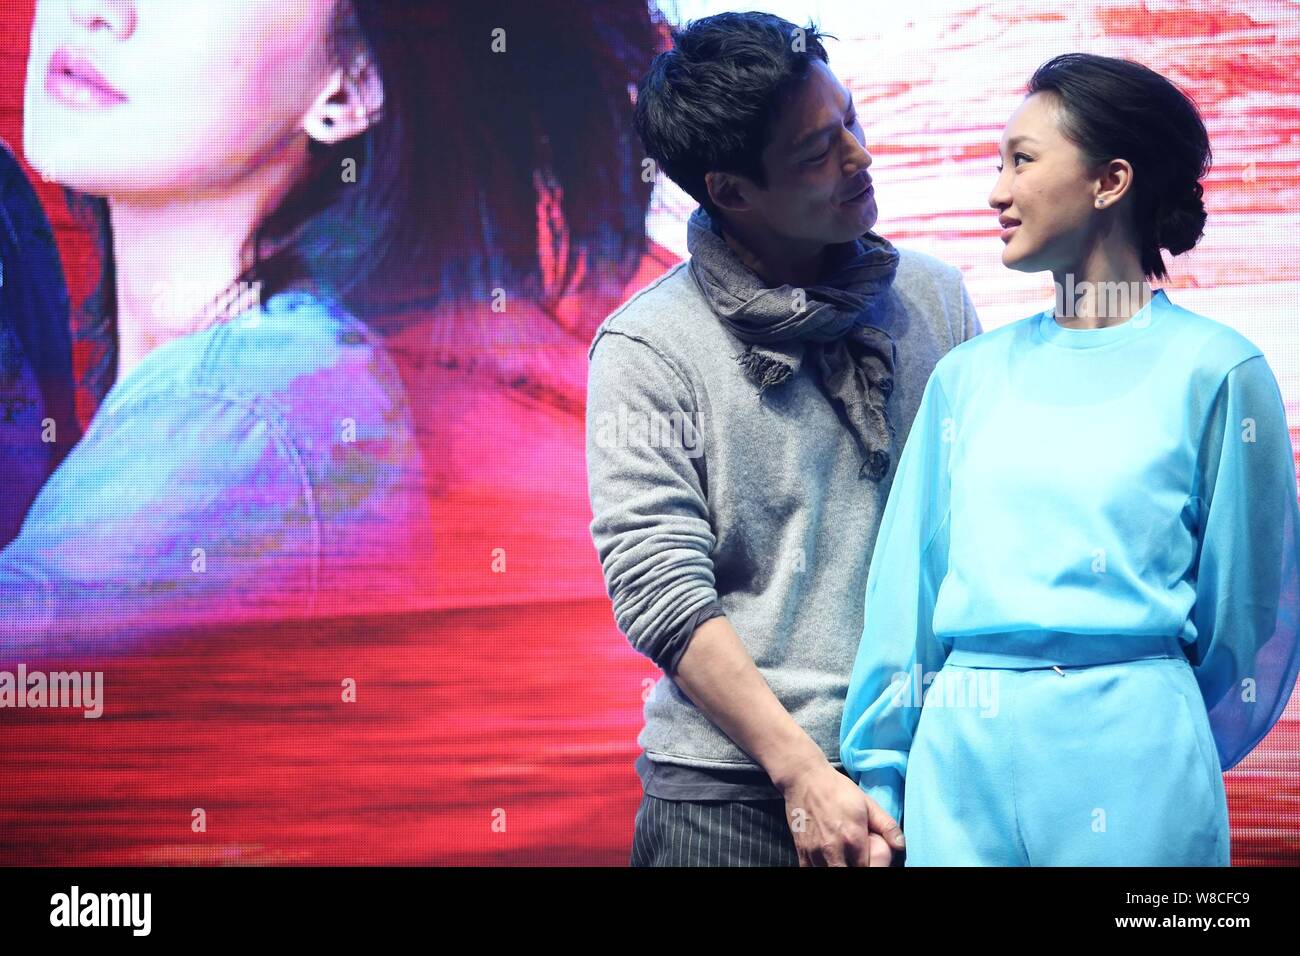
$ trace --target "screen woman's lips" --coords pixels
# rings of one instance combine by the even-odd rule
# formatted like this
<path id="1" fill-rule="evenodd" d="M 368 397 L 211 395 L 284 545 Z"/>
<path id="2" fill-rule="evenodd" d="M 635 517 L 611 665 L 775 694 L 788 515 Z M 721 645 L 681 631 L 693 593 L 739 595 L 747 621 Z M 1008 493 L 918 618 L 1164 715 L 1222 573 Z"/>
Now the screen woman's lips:
<path id="1" fill-rule="evenodd" d="M 84 54 L 70 48 L 60 48 L 51 57 L 45 79 L 45 89 L 48 94 L 66 105 L 79 108 L 101 108 L 115 106 L 127 101 L 127 97 L 114 87 Z"/>

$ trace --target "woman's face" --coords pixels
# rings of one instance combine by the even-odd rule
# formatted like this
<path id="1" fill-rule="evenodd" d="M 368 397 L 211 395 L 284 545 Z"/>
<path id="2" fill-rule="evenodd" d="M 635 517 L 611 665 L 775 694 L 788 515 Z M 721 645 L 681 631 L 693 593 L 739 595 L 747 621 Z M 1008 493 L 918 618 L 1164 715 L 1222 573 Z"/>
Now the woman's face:
<path id="1" fill-rule="evenodd" d="M 265 162 L 290 159 L 305 151 L 304 119 L 326 87 L 334 67 L 327 42 L 336 0 L 37 0 L 25 91 L 24 132 L 26 158 L 44 177 L 89 194 L 101 196 L 195 194 L 228 186 Z M 100 76 L 90 83 L 66 76 L 65 69 L 83 75 L 91 69 Z"/>
<path id="2" fill-rule="evenodd" d="M 1053 95 L 1038 93 L 1028 96 L 1012 116 L 1001 139 L 999 176 L 988 203 L 1000 213 L 1003 265 L 1024 272 L 1063 272 L 1080 262 L 1089 235 L 1096 223 L 1096 198 L 1100 182 L 1080 149 L 1060 132 L 1057 116 L 1058 107 Z"/>

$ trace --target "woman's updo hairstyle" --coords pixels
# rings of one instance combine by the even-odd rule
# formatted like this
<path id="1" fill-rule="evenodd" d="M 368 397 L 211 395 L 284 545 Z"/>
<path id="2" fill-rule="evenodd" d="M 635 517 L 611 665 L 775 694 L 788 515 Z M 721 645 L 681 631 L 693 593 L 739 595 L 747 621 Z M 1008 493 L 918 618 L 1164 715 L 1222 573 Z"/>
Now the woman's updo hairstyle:
<path id="1" fill-rule="evenodd" d="M 1038 68 L 1028 83 L 1027 93 L 1051 93 L 1060 107 L 1059 121 L 1062 133 L 1080 148 L 1089 162 L 1096 165 L 1119 157 L 1133 166 L 1133 209 L 1142 267 L 1148 277 L 1163 278 L 1167 275 L 1160 249 L 1165 249 L 1175 256 L 1192 249 L 1202 236 L 1206 218 L 1201 181 L 1211 165 L 1211 152 L 1206 128 L 1194 103 L 1169 80 L 1137 62 L 1088 54 L 1073 53 L 1055 57 Z"/>

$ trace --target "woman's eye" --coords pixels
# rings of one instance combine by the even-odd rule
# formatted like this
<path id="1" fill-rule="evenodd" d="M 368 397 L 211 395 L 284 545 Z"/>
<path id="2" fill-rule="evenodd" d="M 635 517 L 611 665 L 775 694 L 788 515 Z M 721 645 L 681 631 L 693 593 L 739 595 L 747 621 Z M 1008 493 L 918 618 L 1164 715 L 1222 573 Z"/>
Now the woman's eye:
<path id="1" fill-rule="evenodd" d="M 1023 153 L 1017 153 L 1013 155 L 1013 168 L 1018 168 L 1020 165 L 1020 160 L 1031 161 L 1032 158 Z M 1003 171 L 1004 167 L 1000 162 L 996 168 L 1000 175 Z"/>

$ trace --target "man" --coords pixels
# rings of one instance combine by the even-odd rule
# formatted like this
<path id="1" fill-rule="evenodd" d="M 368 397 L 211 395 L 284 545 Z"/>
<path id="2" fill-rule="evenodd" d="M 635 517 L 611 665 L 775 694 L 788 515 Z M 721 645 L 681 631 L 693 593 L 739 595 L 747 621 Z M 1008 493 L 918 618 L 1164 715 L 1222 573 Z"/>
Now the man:
<path id="1" fill-rule="evenodd" d="M 78 438 L 71 359 L 68 297 L 52 230 L 25 175 L 6 145 L 0 140 L 0 549 L 13 539 L 39 489 Z"/>
<path id="2" fill-rule="evenodd" d="M 873 544 L 896 464 L 931 369 L 947 350 L 981 330 L 957 269 L 893 246 L 872 232 L 877 212 L 863 135 L 850 94 L 832 73 L 818 32 L 765 13 L 727 13 L 694 22 L 656 60 L 637 90 L 636 125 L 648 155 L 701 205 L 688 222 L 689 259 L 637 294 L 599 327 L 590 350 L 587 452 L 593 535 L 618 623 L 633 645 L 666 672 L 647 701 L 638 767 L 645 793 L 635 824 L 632 865 L 889 865 L 904 844 L 896 821 L 852 782 L 839 760 L 839 728 L 847 684 L 863 626 L 863 598 Z"/>

